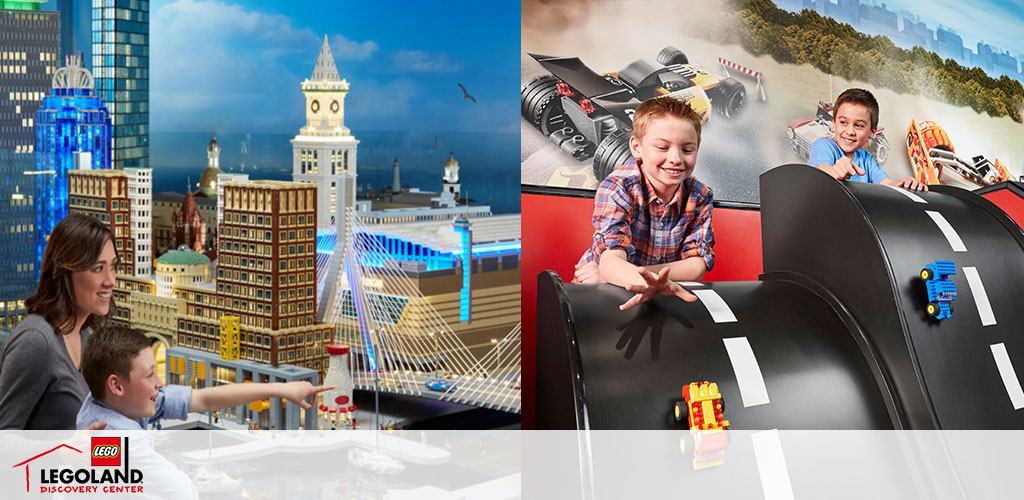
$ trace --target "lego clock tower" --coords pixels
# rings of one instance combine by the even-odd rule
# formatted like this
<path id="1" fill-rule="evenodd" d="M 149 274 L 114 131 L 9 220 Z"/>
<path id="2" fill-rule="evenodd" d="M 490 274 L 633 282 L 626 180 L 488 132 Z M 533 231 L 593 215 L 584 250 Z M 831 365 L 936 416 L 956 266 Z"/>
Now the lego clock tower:
<path id="1" fill-rule="evenodd" d="M 312 76 L 302 82 L 301 88 L 305 98 L 305 109 L 306 123 L 297 136 L 291 140 L 293 147 L 293 180 L 317 184 L 317 229 L 328 229 L 336 226 L 339 237 L 345 233 L 341 224 L 337 223 L 344 219 L 344 210 L 355 206 L 356 149 L 358 142 L 344 125 L 344 100 L 349 90 L 349 82 L 340 78 L 325 35 Z"/>

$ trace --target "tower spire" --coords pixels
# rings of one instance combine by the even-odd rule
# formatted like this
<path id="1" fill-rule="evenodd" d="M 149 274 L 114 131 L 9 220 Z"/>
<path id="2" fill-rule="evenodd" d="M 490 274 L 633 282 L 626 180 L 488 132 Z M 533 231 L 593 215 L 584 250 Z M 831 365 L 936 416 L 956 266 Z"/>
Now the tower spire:
<path id="1" fill-rule="evenodd" d="M 338 73 L 329 45 L 327 35 L 325 34 L 323 43 L 315 66 L 310 80 L 315 81 L 325 80 L 332 81 L 340 81 L 341 79 Z"/>

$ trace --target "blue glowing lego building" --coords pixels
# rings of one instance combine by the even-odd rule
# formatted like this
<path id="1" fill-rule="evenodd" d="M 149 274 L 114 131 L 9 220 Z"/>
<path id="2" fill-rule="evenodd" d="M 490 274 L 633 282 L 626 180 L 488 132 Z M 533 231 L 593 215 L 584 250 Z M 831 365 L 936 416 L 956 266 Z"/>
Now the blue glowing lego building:
<path id="1" fill-rule="evenodd" d="M 59 69 L 54 73 L 52 94 L 44 98 L 42 104 L 36 113 L 35 125 L 36 195 L 36 263 L 41 262 L 47 236 L 51 233 L 54 227 L 68 212 L 68 171 L 75 169 L 111 169 L 111 119 L 102 99 L 96 96 L 93 89 L 93 78 L 89 71 L 81 67 L 81 61 L 76 57 L 71 57 L 67 66 Z"/>
<path id="2" fill-rule="evenodd" d="M 472 249 L 472 235 L 468 218 L 456 218 L 453 223 L 454 231 L 459 234 L 460 242 L 462 253 L 461 263 L 462 267 L 462 287 L 460 291 L 460 322 L 470 321 L 471 288 L 470 283 L 470 278 L 472 274 L 472 264 L 473 260 Z"/>

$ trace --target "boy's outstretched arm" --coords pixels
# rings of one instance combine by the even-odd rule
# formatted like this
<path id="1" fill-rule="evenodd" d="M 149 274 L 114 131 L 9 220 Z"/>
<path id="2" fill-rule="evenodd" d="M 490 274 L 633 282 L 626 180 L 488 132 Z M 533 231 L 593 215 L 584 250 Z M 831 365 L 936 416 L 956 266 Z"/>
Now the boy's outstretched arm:
<path id="1" fill-rule="evenodd" d="M 254 383 L 230 384 L 191 391 L 190 412 L 200 413 L 220 410 L 225 408 L 247 404 L 254 401 L 275 397 L 284 398 L 297 404 L 305 410 L 313 405 L 305 400 L 310 396 L 314 396 L 323 391 L 333 389 L 335 386 L 313 386 L 307 381 L 286 383 Z"/>
<path id="2" fill-rule="evenodd" d="M 693 256 L 678 261 L 667 263 L 654 265 L 644 266 L 647 270 L 656 275 L 660 272 L 662 268 L 668 268 L 668 279 L 675 281 L 700 281 L 707 270 L 707 265 L 703 257 Z"/>
<path id="3" fill-rule="evenodd" d="M 674 295 L 686 301 L 695 301 L 696 297 L 669 278 L 669 268 L 665 266 L 657 273 L 653 273 L 645 268 L 633 265 L 626 260 L 626 252 L 620 248 L 612 248 L 602 253 L 599 266 L 602 278 L 608 282 L 622 287 L 635 294 L 630 300 L 620 306 L 620 310 L 626 310 L 640 303 L 645 302 L 659 294 Z"/>

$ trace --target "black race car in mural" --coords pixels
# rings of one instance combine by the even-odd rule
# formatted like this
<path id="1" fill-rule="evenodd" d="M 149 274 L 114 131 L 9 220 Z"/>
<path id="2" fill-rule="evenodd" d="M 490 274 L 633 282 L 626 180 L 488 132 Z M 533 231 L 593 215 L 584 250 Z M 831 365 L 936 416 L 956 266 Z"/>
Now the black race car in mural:
<path id="1" fill-rule="evenodd" d="M 685 100 L 707 121 L 712 108 L 728 118 L 737 116 L 746 101 L 746 91 L 743 84 L 731 78 L 722 78 L 688 62 L 686 55 L 675 47 L 665 47 L 654 60 L 643 58 L 632 62 L 620 71 L 598 74 L 585 65 L 578 57 L 558 57 L 533 54 L 529 55 L 551 74 L 539 78 L 522 87 L 521 108 L 523 117 L 574 159 L 584 161 L 593 158 L 594 174 L 598 182 L 631 158 L 628 142 L 632 129 L 632 117 L 637 106 L 645 99 L 666 95 Z"/>

